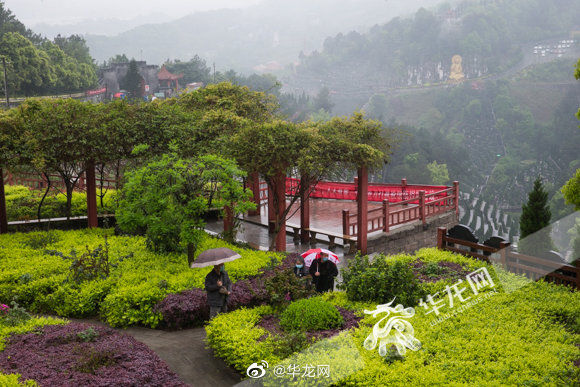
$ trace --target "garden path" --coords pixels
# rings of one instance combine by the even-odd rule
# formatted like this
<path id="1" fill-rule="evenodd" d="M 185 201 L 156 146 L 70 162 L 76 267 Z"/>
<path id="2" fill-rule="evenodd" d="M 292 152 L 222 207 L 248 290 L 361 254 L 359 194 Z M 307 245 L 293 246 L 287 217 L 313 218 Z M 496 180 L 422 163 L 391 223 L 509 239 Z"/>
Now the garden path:
<path id="1" fill-rule="evenodd" d="M 183 382 L 196 387 L 229 387 L 241 382 L 241 377 L 237 372 L 225 364 L 221 359 L 214 357 L 211 349 L 207 348 L 205 343 L 206 333 L 203 327 L 176 331 L 164 331 L 141 327 L 131 327 L 126 329 L 115 329 L 120 332 L 128 334 L 137 340 L 143 343 L 156 353 Z M 101 321 L 82 319 L 69 319 L 73 321 L 108 326 Z"/>

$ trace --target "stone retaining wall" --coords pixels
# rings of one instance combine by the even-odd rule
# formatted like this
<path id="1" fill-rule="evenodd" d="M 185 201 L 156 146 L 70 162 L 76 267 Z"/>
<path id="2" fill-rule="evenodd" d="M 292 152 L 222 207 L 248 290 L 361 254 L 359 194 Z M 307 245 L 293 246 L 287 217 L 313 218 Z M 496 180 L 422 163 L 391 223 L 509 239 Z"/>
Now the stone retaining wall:
<path id="1" fill-rule="evenodd" d="M 425 226 L 419 221 L 393 229 L 388 234 L 382 233 L 368 237 L 368 254 L 376 253 L 395 254 L 403 252 L 408 253 L 412 253 L 420 248 L 429 247 L 436 247 L 437 243 L 437 227 L 444 227 L 451 228 L 459 223 L 456 213 L 452 212 L 428 218 Z"/>

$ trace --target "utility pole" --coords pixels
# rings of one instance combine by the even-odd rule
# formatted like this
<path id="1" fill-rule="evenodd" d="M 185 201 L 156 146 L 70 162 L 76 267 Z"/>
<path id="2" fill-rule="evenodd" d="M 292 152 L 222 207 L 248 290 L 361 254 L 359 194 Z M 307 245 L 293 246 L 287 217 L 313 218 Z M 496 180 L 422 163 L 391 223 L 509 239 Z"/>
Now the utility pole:
<path id="1" fill-rule="evenodd" d="M 4 70 L 4 87 L 6 101 L 7 107 L 8 110 L 10 108 L 10 104 L 8 91 L 7 78 L 6 58 L 4 57 L 2 57 L 3 66 Z"/>

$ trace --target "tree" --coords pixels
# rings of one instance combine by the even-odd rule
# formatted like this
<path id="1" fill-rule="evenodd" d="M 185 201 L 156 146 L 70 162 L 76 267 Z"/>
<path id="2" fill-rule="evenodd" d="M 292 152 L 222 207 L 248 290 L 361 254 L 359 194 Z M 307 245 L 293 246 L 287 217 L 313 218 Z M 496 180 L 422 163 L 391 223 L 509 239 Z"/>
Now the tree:
<path id="1" fill-rule="evenodd" d="M 8 86 L 14 93 L 29 96 L 33 95 L 44 88 L 50 87 L 55 81 L 55 73 L 49 57 L 47 53 L 35 47 L 30 40 L 18 33 L 14 32 L 8 32 L 1 37 L 0 42 L 0 56 L 5 56 L 7 61 Z"/>
<path id="2" fill-rule="evenodd" d="M 551 212 L 548 203 L 548 193 L 544 188 L 539 177 L 535 180 L 533 190 L 529 193 L 527 203 L 523 205 L 520 221 L 520 251 L 530 254 L 537 254 L 543 251 L 549 251 L 553 245 L 549 235 L 549 227 L 551 216 Z"/>
<path id="3" fill-rule="evenodd" d="M 64 37 L 59 34 L 54 39 L 54 43 L 58 46 L 70 57 L 76 60 L 77 62 L 87 64 L 91 66 L 94 66 L 94 61 L 90 54 L 90 50 L 85 41 L 81 36 L 77 35 L 72 35 L 68 37 Z"/>
<path id="4" fill-rule="evenodd" d="M 575 210 L 580 210 L 580 168 L 576 170 L 576 171 L 574 176 L 562 187 L 561 191 L 564 196 L 566 204 L 571 204 L 575 206 Z"/>
<path id="5" fill-rule="evenodd" d="M 328 87 L 323 87 L 318 93 L 313 100 L 313 105 L 314 111 L 318 111 L 318 110 L 322 109 L 328 113 L 331 113 L 334 106 L 330 98 L 330 92 Z"/>
<path id="6" fill-rule="evenodd" d="M 145 232 L 148 246 L 155 251 L 178 252 L 188 249 L 190 262 L 204 227 L 203 214 L 211 208 L 229 206 L 235 215 L 256 207 L 249 201 L 250 193 L 244 189 L 239 180 L 246 174 L 239 169 L 235 162 L 215 155 L 206 155 L 196 159 L 182 159 L 173 151 L 127 174 L 127 182 L 120 193 L 122 198 L 116 213 L 118 223 L 122 230 L 131 232 L 140 231 Z"/>
<path id="7" fill-rule="evenodd" d="M 186 62 L 178 61 L 180 60 L 169 61 L 164 64 L 168 71 L 175 74 L 183 74 L 183 82 L 187 83 L 198 82 L 202 82 L 205 84 L 209 84 L 213 79 L 211 75 L 211 68 L 207 66 L 206 61 L 201 58 L 196 54 L 193 58 Z"/>
<path id="8" fill-rule="evenodd" d="M 109 66 L 116 63 L 129 63 L 130 60 L 129 59 L 126 55 L 127 54 L 118 54 L 113 57 L 110 58 L 105 64 Z"/>
<path id="9" fill-rule="evenodd" d="M 121 87 L 128 92 L 130 97 L 135 99 L 143 97 L 142 85 L 144 81 L 138 71 L 138 67 L 136 62 L 133 58 L 129 63 L 128 71 L 121 83 Z"/>
<path id="10" fill-rule="evenodd" d="M 435 160 L 431 163 L 427 164 L 427 168 L 431 175 L 431 180 L 433 184 L 439 185 L 443 185 L 449 183 L 449 175 L 448 170 L 446 164 L 438 164 Z"/>

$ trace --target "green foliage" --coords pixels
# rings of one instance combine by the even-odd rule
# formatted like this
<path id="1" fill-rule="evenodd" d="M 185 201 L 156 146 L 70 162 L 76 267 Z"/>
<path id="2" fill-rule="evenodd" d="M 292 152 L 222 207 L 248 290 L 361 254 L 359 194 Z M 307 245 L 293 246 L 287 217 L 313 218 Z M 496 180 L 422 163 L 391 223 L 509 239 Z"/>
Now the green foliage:
<path id="1" fill-rule="evenodd" d="M 36 219 L 38 207 L 41 199 L 44 192 L 40 190 L 34 190 L 24 186 L 5 186 L 7 213 L 8 221 L 29 220 Z M 66 211 L 67 199 L 65 194 L 55 192 L 51 192 L 45 199 L 42 206 L 41 213 L 42 218 L 60 218 L 66 216 Z M 87 212 L 86 203 L 86 193 L 82 192 L 73 192 L 71 202 L 71 216 L 86 216 Z M 110 189 L 103 198 L 103 207 L 100 206 L 100 200 L 97 200 L 99 214 L 111 214 L 115 212 L 116 204 L 116 191 Z"/>
<path id="2" fill-rule="evenodd" d="M 250 192 L 244 189 L 237 179 L 246 175 L 236 165 L 234 161 L 211 155 L 203 156 L 195 160 L 180 159 L 175 153 L 163 155 L 159 160 L 153 161 L 141 168 L 127 174 L 127 182 L 121 192 L 122 197 L 116 215 L 120 228 L 128 232 L 145 231 L 149 245 L 153 250 L 163 252 L 174 252 L 183 251 L 188 243 L 197 245 L 204 226 L 203 214 L 212 208 L 222 208 L 227 205 L 231 206 L 234 216 L 254 207 L 249 200 Z"/>
<path id="3" fill-rule="evenodd" d="M 427 164 L 427 168 L 431 174 L 431 183 L 438 185 L 446 185 L 449 181 L 449 175 L 448 170 L 446 164 L 438 164 L 435 160 L 431 163 Z"/>
<path id="4" fill-rule="evenodd" d="M 99 335 L 100 334 L 96 331 L 95 331 L 93 327 L 91 327 L 83 331 L 77 333 L 77 336 L 81 341 L 86 342 L 94 342 Z"/>
<path id="5" fill-rule="evenodd" d="M 240 372 L 245 373 L 250 364 L 264 360 L 271 364 L 275 364 L 282 359 L 273 353 L 277 343 L 275 337 L 264 329 L 256 326 L 261 316 L 272 313 L 272 309 L 268 306 L 261 306 L 253 309 L 239 309 L 226 314 L 221 314 L 210 321 L 206 328 L 208 345 L 213 349 L 215 356 L 219 357 Z"/>
<path id="6" fill-rule="evenodd" d="M 292 303 L 281 313 L 280 324 L 285 330 L 290 331 L 296 330 L 301 331 L 330 329 L 340 327 L 343 323 L 343 318 L 335 307 L 331 304 L 318 298 L 311 298 L 296 301 Z"/>
<path id="7" fill-rule="evenodd" d="M 425 293 L 408 263 L 412 261 L 410 257 L 401 259 L 391 259 L 380 254 L 371 261 L 368 256 L 358 256 L 349 264 L 348 268 L 343 269 L 343 283 L 339 287 L 345 289 L 350 301 L 372 301 L 382 304 L 387 303 L 396 297 L 397 302 L 407 306 L 414 306 Z"/>
<path id="8" fill-rule="evenodd" d="M 114 365 L 117 361 L 114 352 L 109 350 L 99 348 L 91 347 L 84 349 L 80 347 L 75 347 L 76 354 L 79 358 L 75 367 L 75 370 L 85 373 L 95 374 L 100 368 Z"/>
<path id="9" fill-rule="evenodd" d="M 145 237 L 112 236 L 112 230 L 97 230 L 54 231 L 55 242 L 47 245 L 44 250 L 33 249 L 27 246 L 30 235 L 18 233 L 0 236 L 0 300 L 14 300 L 35 313 L 49 313 L 70 317 L 93 317 L 100 314 L 112 326 L 125 326 L 139 324 L 154 327 L 159 323 L 161 317 L 152 312 L 154 306 L 168 294 L 194 288 L 203 288 L 208 269 L 190 269 L 184 254 L 158 254 L 147 249 Z M 71 262 L 62 258 L 66 254 L 82 245 L 92 251 L 102 244 L 107 236 L 110 271 L 107 279 L 98 278 L 77 283 L 67 280 Z M 276 253 L 258 251 L 237 247 L 204 234 L 199 244 L 197 253 L 213 248 L 227 247 L 239 253 L 243 257 L 228 264 L 228 273 L 233 282 L 256 274 L 273 259 L 280 263 L 282 257 Z"/>
<path id="10" fill-rule="evenodd" d="M 293 300 L 296 300 L 308 297 L 315 294 L 314 290 L 308 283 L 309 279 L 308 277 L 298 278 L 291 269 L 277 271 L 273 277 L 267 279 L 265 286 L 270 298 L 270 305 L 276 308 L 282 307 L 288 304 Z"/>
<path id="11" fill-rule="evenodd" d="M 26 382 L 22 382 L 20 381 L 21 375 L 19 374 L 11 374 L 7 375 L 2 373 L 0 373 L 0 385 L 8 387 L 33 386 L 37 386 L 36 382 L 32 380 L 27 380 Z"/>
<path id="12" fill-rule="evenodd" d="M 11 306 L 7 314 L 0 317 L 1 319 L 1 323 L 9 327 L 14 327 L 25 324 L 29 320 L 31 319 L 31 315 L 23 308 L 18 305 L 15 301 L 11 301 Z"/>
<path id="13" fill-rule="evenodd" d="M 566 204 L 571 204 L 575 206 L 575 210 L 580 210 L 580 168 L 578 168 L 575 173 L 573 177 L 563 186 L 561 190 L 565 198 Z"/>
<path id="14" fill-rule="evenodd" d="M 403 379 L 410 384 L 455 384 L 486 385 L 490 380 L 503 385 L 521 384 L 536 385 L 568 385 L 580 376 L 580 370 L 572 364 L 580 355 L 580 350 L 576 345 L 579 338 L 578 323 L 580 315 L 580 295 L 576 292 L 570 292 L 567 288 L 544 283 L 532 283 L 512 293 L 495 295 L 435 326 L 430 325 L 433 318 L 420 308 L 416 309 L 416 314 L 410 321 L 423 348 L 419 351 L 407 353 L 402 361 L 395 361 L 389 364 L 374 351 L 366 351 L 362 345 L 378 318 L 366 317 L 364 326 L 354 332 L 353 337 L 365 365 L 363 369 L 342 380 L 338 385 L 383 385 L 398 384 Z"/>
<path id="15" fill-rule="evenodd" d="M 551 217 L 551 212 L 548 203 L 548 194 L 543 186 L 540 177 L 534 183 L 534 188 L 529 194 L 527 203 L 522 206 L 522 214 L 520 218 L 520 230 L 521 236 L 520 247 L 520 251 L 530 254 L 536 253 L 540 251 L 548 251 L 553 245 L 547 231 Z M 530 234 L 536 234 L 529 238 Z"/>
<path id="16" fill-rule="evenodd" d="M 133 58 L 129 63 L 128 71 L 124 78 L 121 81 L 121 87 L 128 91 L 130 98 L 136 99 L 142 97 L 142 85 L 144 81 L 138 72 L 137 63 Z"/>
<path id="17" fill-rule="evenodd" d="M 100 245 L 92 251 L 87 248 L 87 252 L 79 256 L 77 254 L 75 250 L 71 251 L 71 256 L 65 256 L 62 258 L 71 260 L 69 277 L 74 283 L 79 284 L 86 281 L 92 281 L 98 279 L 104 280 L 109 276 L 111 266 L 109 262 L 109 247 L 106 236 L 104 246 Z"/>

